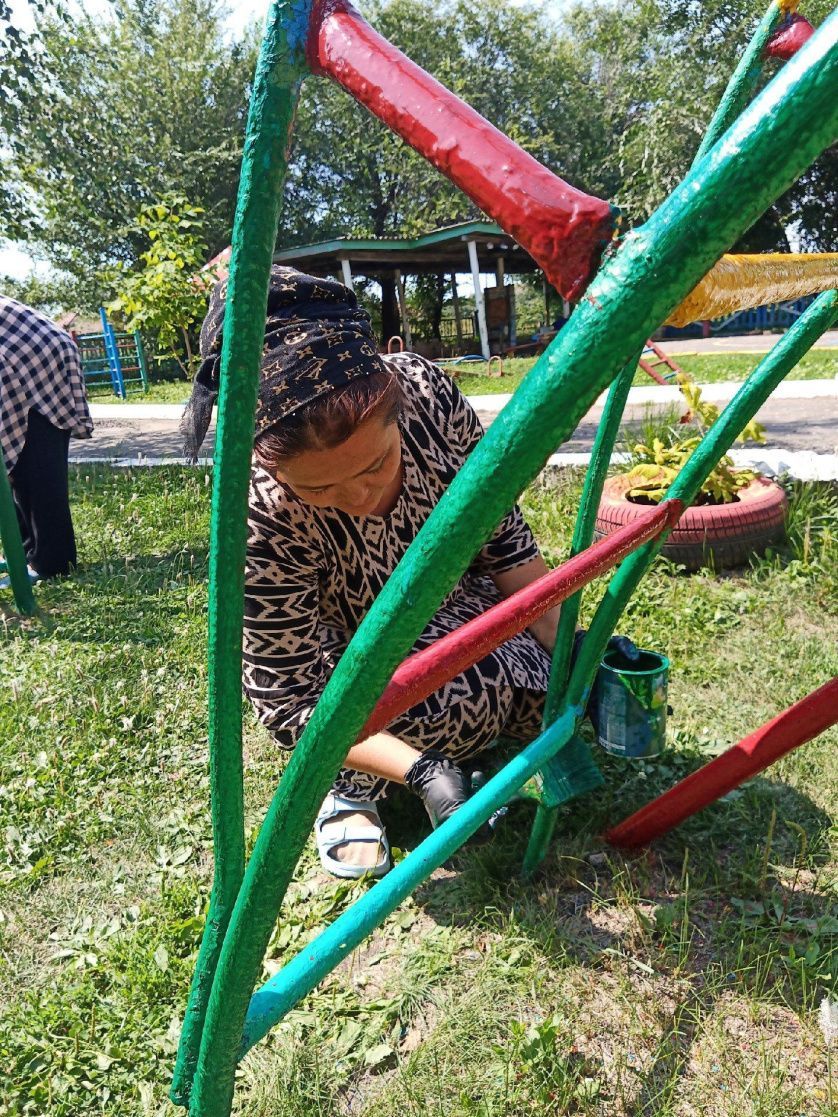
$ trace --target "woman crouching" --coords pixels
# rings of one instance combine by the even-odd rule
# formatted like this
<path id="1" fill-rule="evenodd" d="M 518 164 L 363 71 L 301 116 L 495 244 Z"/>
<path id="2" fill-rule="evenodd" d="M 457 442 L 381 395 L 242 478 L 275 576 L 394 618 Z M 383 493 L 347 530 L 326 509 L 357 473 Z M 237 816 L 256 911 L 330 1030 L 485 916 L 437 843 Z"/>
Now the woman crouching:
<path id="1" fill-rule="evenodd" d="M 358 307 L 354 293 L 339 283 L 275 265 L 271 274 L 250 489 L 244 635 L 244 688 L 258 716 L 282 748 L 294 748 L 338 660 L 384 584 L 483 433 L 474 410 L 443 371 L 416 354 L 378 355 L 367 313 Z M 394 720 L 386 729 L 354 745 L 315 822 L 317 847 L 323 867 L 338 877 L 382 876 L 390 867 L 390 852 L 377 806 L 391 783 L 403 784 L 422 799 L 434 826 L 466 801 L 471 785 L 464 766 L 502 736 L 528 741 L 538 734 L 558 616 L 555 609 Z M 506 517 L 426 627 L 413 650 L 422 649 L 546 573 L 546 565 L 517 506 Z M 202 332 L 199 390 L 217 384 L 226 285 L 216 288 Z"/>

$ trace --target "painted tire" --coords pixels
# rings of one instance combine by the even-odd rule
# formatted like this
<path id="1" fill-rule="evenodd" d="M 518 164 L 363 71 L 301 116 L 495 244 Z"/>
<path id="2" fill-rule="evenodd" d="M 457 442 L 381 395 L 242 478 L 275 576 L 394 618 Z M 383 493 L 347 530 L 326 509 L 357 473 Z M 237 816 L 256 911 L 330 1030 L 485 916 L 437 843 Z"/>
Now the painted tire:
<path id="1" fill-rule="evenodd" d="M 687 509 L 669 536 L 662 549 L 663 556 L 692 571 L 706 564 L 718 569 L 746 564 L 751 556 L 763 553 L 767 547 L 779 541 L 784 536 L 787 498 L 781 486 L 760 476 L 739 492 L 737 501 L 729 504 L 693 506 Z M 649 506 L 632 503 L 624 496 L 629 484 L 623 474 L 606 480 L 595 526 L 595 538 L 600 539 L 640 517 Z"/>

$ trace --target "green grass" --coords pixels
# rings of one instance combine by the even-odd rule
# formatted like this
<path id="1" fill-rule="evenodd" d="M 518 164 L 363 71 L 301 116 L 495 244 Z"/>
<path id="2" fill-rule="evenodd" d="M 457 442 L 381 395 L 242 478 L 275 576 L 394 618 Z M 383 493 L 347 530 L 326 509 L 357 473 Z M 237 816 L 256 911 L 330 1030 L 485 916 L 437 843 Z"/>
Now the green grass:
<path id="1" fill-rule="evenodd" d="M 485 364 L 447 365 L 448 371 L 455 375 L 458 386 L 466 395 L 508 393 L 514 390 L 535 362 L 531 357 L 504 360 L 504 373 L 502 377 L 485 375 Z M 677 358 L 681 366 L 701 384 L 744 380 L 760 358 L 752 354 L 733 353 L 685 356 Z M 124 401 L 100 389 L 91 398 L 94 403 L 121 403 L 128 407 L 138 404 L 183 404 L 188 398 L 191 386 L 185 381 L 152 381 L 148 393 L 133 393 Z M 838 349 L 825 349 L 809 352 L 790 374 L 788 379 L 818 379 L 835 377 L 838 373 Z M 639 369 L 634 380 L 635 385 L 649 387 L 654 383 Z"/>
<path id="2" fill-rule="evenodd" d="M 139 404 L 184 404 L 189 397 L 191 389 L 191 384 L 184 380 L 177 381 L 151 381 L 147 393 L 138 392 L 130 394 L 126 399 L 122 400 L 107 390 L 98 389 L 89 397 L 92 403 L 122 404 L 127 407 Z"/>
<path id="3" fill-rule="evenodd" d="M 826 1117 L 835 1113 L 838 1082 L 817 1024 L 818 1003 L 838 985 L 834 808 L 838 778 L 835 731 L 803 747 L 642 855 L 626 858 L 601 845 L 601 830 L 837 672 L 836 495 L 826 486 L 797 486 L 791 522 L 794 547 L 732 574 L 684 576 L 660 561 L 635 598 L 619 628 L 673 660 L 668 750 L 659 758 L 628 764 L 599 753 L 607 790 L 564 809 L 545 872 L 529 884 L 518 878 L 529 808 L 519 807 L 501 841 L 461 856 L 432 879 L 244 1061 L 236 1113 L 266 1117 L 576 1114 L 600 1117 L 703 1114 L 716 1117 Z M 201 469 L 112 470 L 96 466 L 72 471 L 73 504 L 83 563 L 74 579 L 37 586 L 40 617 L 21 622 L 4 594 L 0 695 L 0 1057 L 3 1067 L 0 1115 L 170 1115 L 165 1095 L 212 868 L 206 769 L 206 550 L 210 477 Z M 265 960 L 271 973 L 364 887 L 323 879 L 308 849 Z M 551 563 L 565 555 L 581 479 L 565 472 L 529 489 L 523 506 Z M 245 709 L 247 824 L 252 838 L 283 765 L 275 749 Z M 404 850 L 422 833 L 421 811 L 403 797 L 389 805 L 391 838 Z M 589 619 L 598 590 L 584 604 Z"/>
<path id="4" fill-rule="evenodd" d="M 713 354 L 675 355 L 675 361 L 700 384 L 728 381 L 738 382 L 747 378 L 760 359 L 758 354 L 736 353 Z M 506 393 L 514 390 L 536 361 L 532 358 L 519 358 L 504 361 L 504 376 L 486 375 L 484 366 L 479 364 L 451 365 L 445 366 L 456 375 L 456 383 L 466 395 Z M 809 351 L 786 379 L 792 380 L 834 378 L 838 373 L 838 348 Z M 635 386 L 651 387 L 654 383 L 644 371 L 638 369 L 633 382 Z"/>

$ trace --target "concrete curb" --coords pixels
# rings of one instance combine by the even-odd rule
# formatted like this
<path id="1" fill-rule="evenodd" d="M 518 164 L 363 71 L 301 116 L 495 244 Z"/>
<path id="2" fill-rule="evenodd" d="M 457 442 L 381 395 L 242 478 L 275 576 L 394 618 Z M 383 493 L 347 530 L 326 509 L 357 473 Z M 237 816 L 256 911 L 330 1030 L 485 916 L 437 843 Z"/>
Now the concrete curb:
<path id="1" fill-rule="evenodd" d="M 184 404 L 110 404 L 92 403 L 90 409 L 93 420 L 122 420 L 126 421 L 155 420 L 179 421 Z M 800 400 L 838 397 L 838 377 L 831 379 L 784 381 L 772 394 L 772 399 Z M 634 387 L 630 389 L 627 407 L 655 404 L 667 405 L 683 403 L 683 397 L 676 386 Z M 741 386 L 741 382 L 722 382 L 714 384 L 700 385 L 704 398 L 712 402 L 723 403 L 731 400 Z M 475 394 L 467 398 L 478 412 L 498 413 L 511 398 L 511 394 Z M 605 392 L 596 400 L 595 407 L 603 407 L 606 397 Z"/>
<path id="2" fill-rule="evenodd" d="M 751 468 L 766 476 L 772 477 L 785 475 L 802 481 L 838 481 L 838 454 L 821 454 L 810 451 L 790 451 L 779 449 L 756 448 L 752 449 L 734 449 L 729 452 L 737 468 Z M 139 455 L 133 457 L 111 458 L 105 456 L 101 457 L 70 459 L 70 464 L 79 467 L 95 464 L 105 464 L 115 468 L 146 468 L 162 466 L 191 467 L 183 457 L 150 457 Z M 547 465 L 555 468 L 585 467 L 590 463 L 591 452 L 557 452 L 548 459 Z M 214 460 L 210 457 L 203 457 L 193 464 L 195 468 L 211 468 Z M 616 451 L 611 458 L 613 465 L 626 461 L 627 455 Z"/>

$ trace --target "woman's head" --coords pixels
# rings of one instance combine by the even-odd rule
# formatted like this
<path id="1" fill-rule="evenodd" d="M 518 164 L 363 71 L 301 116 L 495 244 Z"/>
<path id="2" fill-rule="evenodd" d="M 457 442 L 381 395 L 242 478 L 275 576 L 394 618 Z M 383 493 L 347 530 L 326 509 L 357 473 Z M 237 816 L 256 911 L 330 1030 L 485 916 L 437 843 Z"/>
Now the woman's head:
<path id="1" fill-rule="evenodd" d="M 397 378 L 391 370 L 375 372 L 324 395 L 256 436 L 253 456 L 260 466 L 287 485 L 306 503 L 319 507 L 334 507 L 355 515 L 369 514 L 376 510 L 396 483 L 401 467 L 401 448 L 398 421 L 403 397 Z"/>
<path id="2" fill-rule="evenodd" d="M 286 267 L 274 266 L 271 270 L 256 419 L 254 455 L 262 466 L 281 479 L 290 479 L 296 472 L 294 465 L 304 454 L 316 461 L 340 460 L 333 453 L 352 440 L 357 431 L 373 431 L 376 438 L 399 439 L 396 423 L 401 406 L 401 393 L 395 373 L 379 357 L 367 313 L 358 306 L 354 293 L 334 280 L 316 278 Z M 218 382 L 227 291 L 225 281 L 215 288 L 201 333 L 201 365 L 182 426 L 190 455 L 195 456 L 205 433 Z"/>

